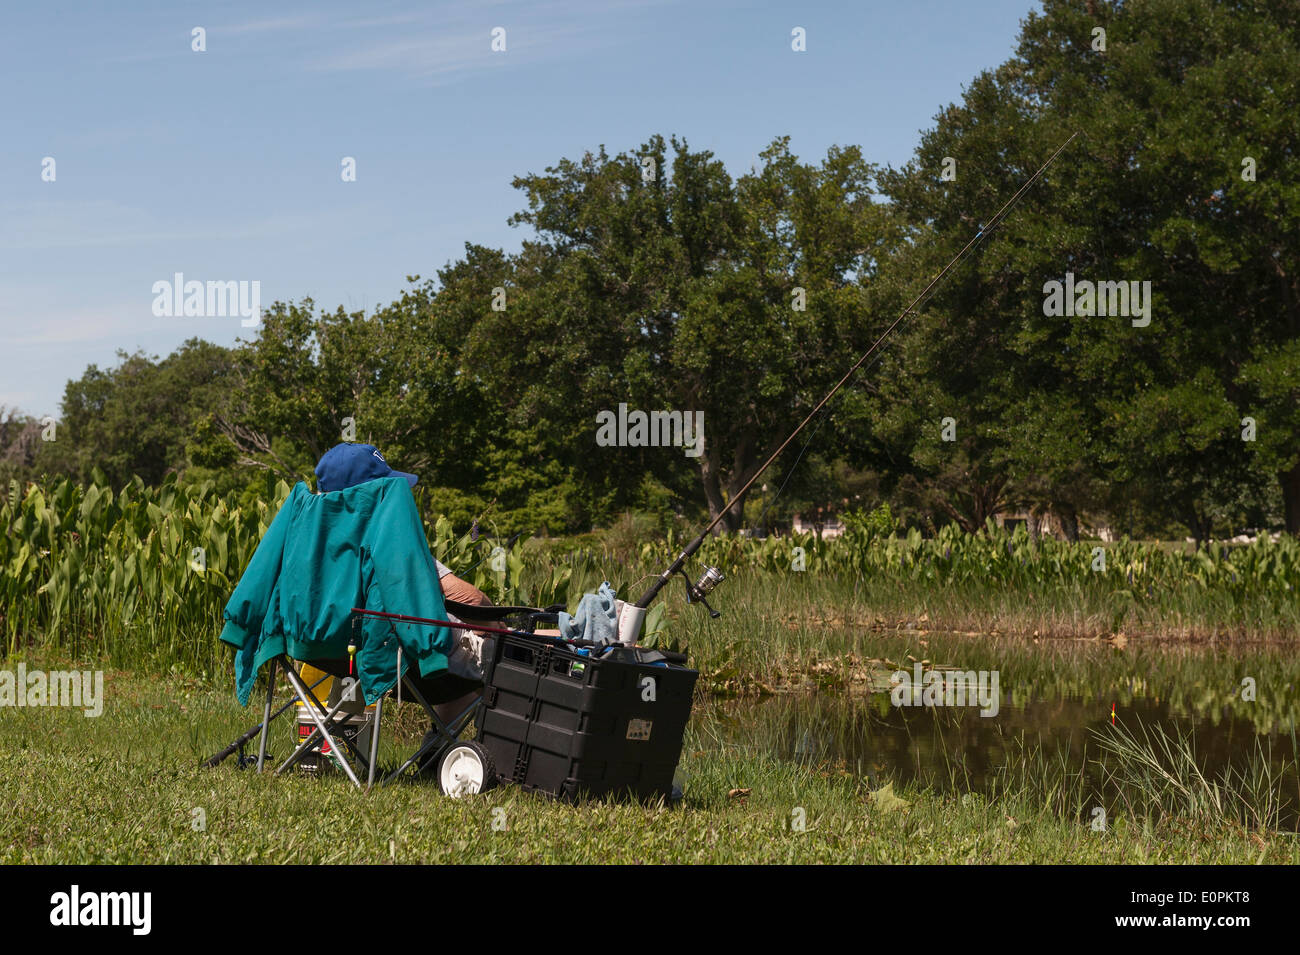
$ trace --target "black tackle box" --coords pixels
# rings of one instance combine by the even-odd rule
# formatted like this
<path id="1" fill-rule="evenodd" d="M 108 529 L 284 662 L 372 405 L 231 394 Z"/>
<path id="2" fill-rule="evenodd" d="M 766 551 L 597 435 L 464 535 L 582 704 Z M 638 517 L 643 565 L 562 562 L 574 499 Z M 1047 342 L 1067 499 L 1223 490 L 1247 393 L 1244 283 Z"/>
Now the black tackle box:
<path id="1" fill-rule="evenodd" d="M 484 695 L 476 717 L 477 739 L 491 754 L 499 780 L 570 801 L 586 796 L 630 797 L 641 800 L 670 799 L 698 670 L 632 661 L 632 652 L 619 648 L 603 659 L 557 643 L 514 635 L 497 635 L 485 664 Z"/>

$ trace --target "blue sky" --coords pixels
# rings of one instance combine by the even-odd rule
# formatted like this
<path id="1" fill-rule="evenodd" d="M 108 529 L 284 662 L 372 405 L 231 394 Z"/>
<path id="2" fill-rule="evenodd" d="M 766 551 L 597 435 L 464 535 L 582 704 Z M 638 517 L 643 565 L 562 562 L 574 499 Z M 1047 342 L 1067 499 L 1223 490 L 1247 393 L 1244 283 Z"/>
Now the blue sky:
<path id="1" fill-rule="evenodd" d="M 0 35 L 5 84 L 0 143 L 0 404 L 37 415 L 57 414 L 65 383 L 94 363 L 112 367 L 118 348 L 163 356 L 192 335 L 228 345 L 249 332 L 236 317 L 154 317 L 152 284 L 182 272 L 187 280 L 259 280 L 262 304 L 311 296 L 320 307 L 369 310 L 400 295 L 408 274 L 428 276 L 461 254 L 466 241 L 515 249 L 526 233 L 505 223 L 523 204 L 510 179 L 604 144 L 611 153 L 634 149 L 655 133 L 683 135 L 694 149 L 709 148 L 739 176 L 774 137 L 788 134 L 799 157 L 818 161 L 831 144 L 858 144 L 873 163 L 904 164 L 934 116 L 979 72 L 1008 58 L 1033 0 L 793 3 L 732 3 L 707 0 L 572 0 L 520 3 L 186 3 L 174 2 L 9 4 Z M 356 182 L 340 180 L 345 155 L 356 158 Z M 806 53 L 790 49 L 795 26 L 806 29 Z M 505 52 L 490 50 L 494 27 L 505 28 Z M 194 27 L 206 30 L 206 52 L 191 50 Z M 43 158 L 55 159 L 55 181 L 42 181 Z"/>

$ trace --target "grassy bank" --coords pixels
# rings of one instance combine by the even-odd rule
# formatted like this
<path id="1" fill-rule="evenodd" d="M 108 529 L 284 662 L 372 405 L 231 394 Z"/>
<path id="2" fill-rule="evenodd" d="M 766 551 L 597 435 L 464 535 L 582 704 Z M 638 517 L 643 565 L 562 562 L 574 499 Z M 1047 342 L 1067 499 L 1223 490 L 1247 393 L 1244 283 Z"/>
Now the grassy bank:
<path id="1" fill-rule="evenodd" d="M 1063 781 L 1033 782 L 1034 767 L 994 797 L 938 793 L 864 779 L 836 764 L 796 765 L 756 748 L 722 743 L 707 718 L 692 721 L 680 768 L 687 796 L 678 808 L 596 804 L 578 807 L 555 804 L 508 787 L 469 800 L 446 800 L 432 783 L 401 784 L 367 794 L 356 793 L 342 776 L 270 778 L 227 766 L 202 771 L 197 764 L 258 718 L 234 705 L 229 689 L 214 690 L 190 680 L 107 673 L 104 715 L 90 720 L 74 709 L 19 709 L 0 713 L 0 777 L 6 780 L 6 812 L 0 816 L 0 862 L 80 863 L 333 862 L 853 862 L 1300 863 L 1296 836 L 1243 825 L 1192 801 L 1134 799 L 1132 809 L 1112 815 L 1104 832 L 1081 822 Z M 275 748 L 285 751 L 284 727 Z"/>

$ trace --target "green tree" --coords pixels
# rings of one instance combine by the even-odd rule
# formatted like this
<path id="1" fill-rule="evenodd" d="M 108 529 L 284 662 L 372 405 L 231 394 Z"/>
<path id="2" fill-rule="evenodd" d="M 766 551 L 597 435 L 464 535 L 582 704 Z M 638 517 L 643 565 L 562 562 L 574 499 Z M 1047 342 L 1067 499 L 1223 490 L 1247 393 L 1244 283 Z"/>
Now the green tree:
<path id="1" fill-rule="evenodd" d="M 140 352 L 129 354 L 119 351 L 119 365 L 106 371 L 92 364 L 79 380 L 67 382 L 55 441 L 43 443 L 36 466 L 53 473 L 65 472 L 86 481 L 97 467 L 112 485 L 123 485 L 135 474 L 151 485 L 160 483 L 166 474 L 182 472 L 187 465 L 187 449 L 194 423 L 225 398 L 234 377 L 231 350 L 195 338 L 187 341 L 164 359 L 151 358 Z"/>
<path id="2" fill-rule="evenodd" d="M 881 420 L 907 419 L 919 404 L 926 423 L 945 406 L 962 410 L 970 421 L 971 455 L 987 473 L 1004 475 L 1015 496 L 1032 495 L 1071 511 L 1098 505 L 1116 511 L 1135 498 L 1178 516 L 1201 538 L 1228 512 L 1260 511 L 1265 475 L 1284 492 L 1288 530 L 1300 531 L 1300 496 L 1291 491 L 1300 445 L 1296 405 L 1295 215 L 1295 112 L 1281 105 L 1294 100 L 1300 69 L 1297 5 L 1230 4 L 1205 0 L 1167 0 L 1122 4 L 1051 0 L 1026 20 L 1016 58 L 975 80 L 961 103 L 942 113 L 907 168 L 884 175 L 884 187 L 919 233 L 965 238 L 1072 129 L 1084 134 L 1013 215 L 953 277 L 915 324 L 905 347 L 921 396 L 896 389 L 877 411 Z M 1044 314 L 1044 284 L 1071 271 L 1079 280 L 1151 282 L 1150 325 L 1136 327 L 1128 317 L 1051 317 Z M 933 270 L 950 248 L 928 253 L 919 245 L 899 267 L 918 275 Z M 1254 445 L 1240 440 L 1241 418 L 1251 413 L 1268 426 Z M 917 427 L 912 459 L 933 474 L 937 466 Z M 1243 180 L 1242 159 L 1260 156 L 1269 176 Z M 957 182 L 943 182 L 938 174 L 944 156 L 957 158 Z M 1096 27 L 1106 29 L 1106 50 L 1093 49 Z"/>
<path id="3" fill-rule="evenodd" d="M 868 332 L 859 289 L 878 269 L 888 231 L 888 211 L 872 202 L 872 169 L 856 148 L 832 149 L 819 167 L 798 162 L 782 138 L 762 153 L 763 167 L 735 182 L 709 152 L 692 152 L 685 142 L 654 137 L 635 154 L 591 154 L 515 181 L 528 197 L 528 208 L 513 220 L 536 228 L 540 238 L 524 252 L 548 261 L 534 269 L 520 306 L 476 327 L 476 334 L 494 345 L 514 332 L 517 343 L 508 360 L 531 380 L 517 400 L 582 425 L 567 434 L 576 452 L 616 477 L 622 487 L 637 487 L 633 474 L 647 470 L 675 486 L 684 467 L 693 467 L 712 516 L 716 516 L 751 478 L 769 451 L 807 412 L 828 385 L 826 369 L 845 365 Z M 704 453 L 694 459 L 652 448 L 630 453 L 595 447 L 595 414 L 624 402 L 639 409 L 704 412 Z M 723 526 L 734 531 L 741 524 L 740 508 L 731 509 Z"/>

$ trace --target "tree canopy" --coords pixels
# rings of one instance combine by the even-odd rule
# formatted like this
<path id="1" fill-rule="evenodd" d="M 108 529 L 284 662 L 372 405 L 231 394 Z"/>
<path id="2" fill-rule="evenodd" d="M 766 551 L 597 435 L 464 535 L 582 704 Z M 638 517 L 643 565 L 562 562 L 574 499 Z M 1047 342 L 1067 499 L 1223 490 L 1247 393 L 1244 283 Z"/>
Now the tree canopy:
<path id="1" fill-rule="evenodd" d="M 67 383 L 61 425 L 74 439 L 7 456 L 8 466 L 160 481 L 167 473 L 257 486 L 260 471 L 305 478 L 322 451 L 352 434 L 445 492 L 448 506 L 496 506 L 507 525 L 540 532 L 582 529 L 637 506 L 716 516 L 773 449 L 912 298 L 1072 132 L 1080 135 L 1006 220 L 982 240 L 764 479 L 786 489 L 785 506 L 841 506 L 863 494 L 892 500 L 901 514 L 975 528 L 1009 508 L 1051 509 L 1071 528 L 1086 513 L 1136 535 L 1183 527 L 1199 538 L 1242 526 L 1300 528 L 1300 183 L 1297 170 L 1300 3 L 1205 0 L 1050 0 L 1025 20 L 1015 55 L 971 80 L 960 101 L 940 112 L 903 168 L 879 168 L 856 146 L 833 146 L 818 162 L 801 161 L 778 135 L 750 171 L 734 177 L 712 153 L 661 135 L 613 156 L 603 147 L 513 180 L 522 206 L 511 222 L 528 232 L 518 253 L 476 246 L 371 314 L 320 311 L 310 299 L 271 306 L 254 338 L 231 350 L 192 340 L 164 359 L 122 354 L 119 366 Z M 704 449 L 599 442 L 597 416 L 620 409 L 703 413 Z M 1052 286 L 1096 289 L 1059 311 L 1049 301 Z M 732 508 L 725 527 L 740 528 L 743 508 Z"/>

